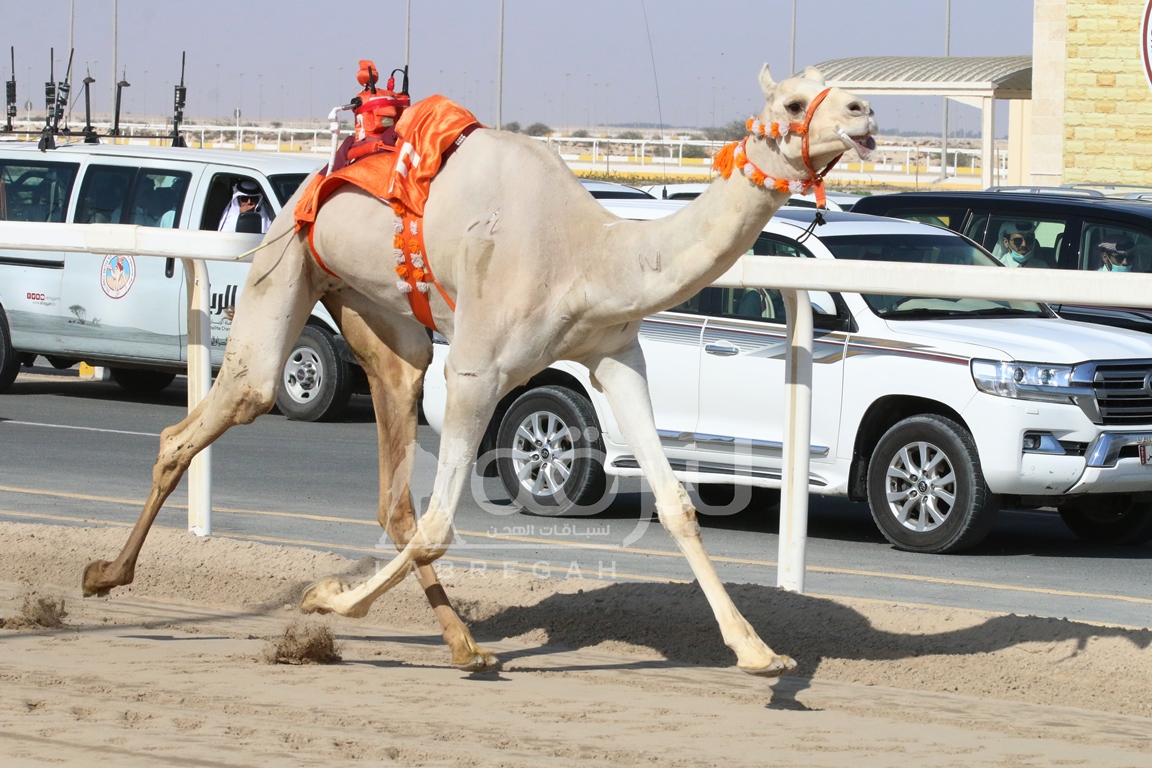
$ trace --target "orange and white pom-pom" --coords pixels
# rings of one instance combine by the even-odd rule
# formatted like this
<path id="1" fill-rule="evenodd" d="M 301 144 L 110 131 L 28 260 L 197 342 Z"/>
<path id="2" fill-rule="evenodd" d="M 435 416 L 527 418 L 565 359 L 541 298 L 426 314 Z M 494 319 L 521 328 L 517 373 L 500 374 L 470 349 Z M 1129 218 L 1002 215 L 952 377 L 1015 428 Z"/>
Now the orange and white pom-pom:
<path id="1" fill-rule="evenodd" d="M 412 289 L 411 285 L 403 280 L 401 280 L 396 283 L 397 288 L 401 293 L 406 294 L 410 293 Z"/>

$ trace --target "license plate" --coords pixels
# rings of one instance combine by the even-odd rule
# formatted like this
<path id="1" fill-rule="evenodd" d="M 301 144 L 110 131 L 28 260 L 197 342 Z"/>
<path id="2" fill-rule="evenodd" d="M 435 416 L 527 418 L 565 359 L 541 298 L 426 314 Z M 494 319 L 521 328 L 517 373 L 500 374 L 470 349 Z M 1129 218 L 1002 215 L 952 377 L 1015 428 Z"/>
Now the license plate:
<path id="1" fill-rule="evenodd" d="M 1147 465 L 1149 462 L 1149 454 L 1152 453 L 1152 446 L 1142 443 L 1138 445 L 1139 451 L 1139 456 L 1141 465 Z"/>

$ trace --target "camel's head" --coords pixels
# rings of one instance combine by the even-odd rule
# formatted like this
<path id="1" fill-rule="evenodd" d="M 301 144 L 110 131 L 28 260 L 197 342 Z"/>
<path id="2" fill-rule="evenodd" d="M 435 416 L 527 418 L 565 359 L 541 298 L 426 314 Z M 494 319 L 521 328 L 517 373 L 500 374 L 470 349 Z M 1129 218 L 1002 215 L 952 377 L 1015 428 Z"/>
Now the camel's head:
<path id="1" fill-rule="evenodd" d="M 764 112 L 758 118 L 767 131 L 762 136 L 768 141 L 777 141 L 782 155 L 794 166 L 803 168 L 803 137 L 797 127 L 808 121 L 807 132 L 811 165 L 819 171 L 841 153 L 853 148 L 862 159 L 867 157 L 875 147 L 873 135 L 878 131 L 872 110 L 867 101 L 839 88 L 826 88 L 823 74 L 811 66 L 801 75 L 775 83 L 766 63 L 758 77 L 767 102 Z M 810 106 L 824 91 L 828 92 L 810 113 Z M 772 125 L 778 126 L 778 139 L 772 136 Z"/>

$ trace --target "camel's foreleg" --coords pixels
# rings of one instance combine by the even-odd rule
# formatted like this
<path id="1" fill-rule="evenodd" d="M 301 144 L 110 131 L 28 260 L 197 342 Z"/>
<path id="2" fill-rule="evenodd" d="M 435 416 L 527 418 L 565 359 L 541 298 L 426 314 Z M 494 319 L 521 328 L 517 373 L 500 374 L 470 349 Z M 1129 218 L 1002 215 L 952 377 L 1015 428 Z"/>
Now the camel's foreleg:
<path id="1" fill-rule="evenodd" d="M 417 444 L 417 404 L 421 392 L 424 373 L 432 359 L 431 342 L 425 329 L 411 321 L 384 317 L 380 310 L 357 295 L 349 296 L 337 291 L 324 299 L 325 304 L 340 325 L 344 338 L 364 369 L 369 382 L 377 422 L 379 458 L 379 497 L 378 520 L 398 550 L 403 550 L 416 532 L 416 520 L 410 485 Z M 431 563 L 416 566 L 416 576 L 440 624 L 444 638 L 450 649 L 454 666 L 470 671 L 484 670 L 496 665 L 496 659 L 477 645 L 468 629 L 456 613 Z"/>
<path id="2" fill-rule="evenodd" d="M 445 553 L 452 540 L 453 519 L 460 496 L 470 476 L 479 443 L 500 394 L 503 378 L 491 362 L 492 355 L 472 355 L 473 360 L 483 360 L 483 364 L 461 368 L 452 358 L 457 349 L 455 344 L 446 365 L 447 399 L 444 430 L 442 435 L 436 478 L 428 509 L 398 555 L 368 581 L 354 588 L 333 578 L 311 585 L 302 599 L 302 609 L 308 612 L 335 612 L 346 616 L 363 617 L 375 600 L 394 586 L 412 569 L 428 566 Z"/>
<path id="3" fill-rule="evenodd" d="M 140 550 L 161 506 L 178 483 L 195 455 L 234 425 L 249 423 L 270 409 L 275 401 L 277 382 L 291 344 L 298 336 L 320 292 L 309 278 L 310 265 L 303 261 L 299 238 L 263 256 L 253 266 L 238 305 L 225 356 L 224 365 L 205 399 L 184 420 L 162 432 L 158 457 L 153 469 L 153 485 L 142 511 L 123 549 L 113 561 L 94 561 L 84 569 L 81 588 L 84 596 L 107 595 L 112 588 L 131 583 Z"/>
<path id="4" fill-rule="evenodd" d="M 601 358 L 590 365 L 595 380 L 607 396 L 613 413 L 652 488 L 661 524 L 667 529 L 686 558 L 708 601 L 719 624 L 724 641 L 737 655 L 739 668 L 752 674 L 777 676 L 795 668 L 795 661 L 770 649 L 736 608 L 718 576 L 704 548 L 695 510 L 686 492 L 674 475 L 660 444 L 655 426 L 642 352 L 637 341 L 615 355 Z"/>

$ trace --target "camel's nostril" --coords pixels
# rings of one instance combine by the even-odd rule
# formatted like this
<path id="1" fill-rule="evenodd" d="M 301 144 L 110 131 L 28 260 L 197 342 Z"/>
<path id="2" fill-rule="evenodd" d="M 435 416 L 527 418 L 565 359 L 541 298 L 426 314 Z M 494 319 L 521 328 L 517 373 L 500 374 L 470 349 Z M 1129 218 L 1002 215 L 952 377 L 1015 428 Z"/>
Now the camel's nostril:
<path id="1" fill-rule="evenodd" d="M 848 103 L 847 108 L 849 112 L 854 115 L 858 115 L 865 114 L 866 111 L 864 105 L 857 101 Z"/>

